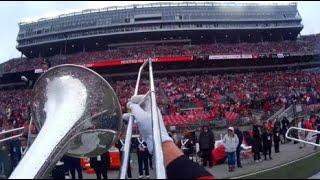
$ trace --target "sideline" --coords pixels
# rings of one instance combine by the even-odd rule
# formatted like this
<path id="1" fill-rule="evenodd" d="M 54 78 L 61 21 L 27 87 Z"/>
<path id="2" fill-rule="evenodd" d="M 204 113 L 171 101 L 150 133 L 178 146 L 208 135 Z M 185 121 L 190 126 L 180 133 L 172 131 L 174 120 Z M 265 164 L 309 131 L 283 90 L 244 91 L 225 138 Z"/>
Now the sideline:
<path id="1" fill-rule="evenodd" d="M 269 171 L 279 168 L 286 166 L 299 161 L 320 153 L 319 151 L 315 151 L 317 152 L 314 152 L 308 155 L 297 159 L 290 162 L 286 163 L 270 168 L 269 168 L 259 171 L 252 173 L 239 176 L 230 178 L 228 179 L 239 179 L 247 177 L 254 175 L 255 175 Z"/>

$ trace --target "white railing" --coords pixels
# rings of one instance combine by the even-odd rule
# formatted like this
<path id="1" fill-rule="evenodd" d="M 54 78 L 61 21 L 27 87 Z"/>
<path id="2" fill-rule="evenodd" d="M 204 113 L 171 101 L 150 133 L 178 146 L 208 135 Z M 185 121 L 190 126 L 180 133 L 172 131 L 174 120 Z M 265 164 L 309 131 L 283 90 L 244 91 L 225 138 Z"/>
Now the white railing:
<path id="1" fill-rule="evenodd" d="M 285 109 L 285 107 L 282 107 L 281 109 L 277 111 L 277 112 L 267 119 L 267 121 L 271 120 L 275 120 Z"/>
<path id="2" fill-rule="evenodd" d="M 287 117 L 290 122 L 294 119 L 294 106 L 292 105 L 290 106 L 279 115 L 278 118 L 282 119 L 283 117 Z"/>
<path id="3" fill-rule="evenodd" d="M 273 115 L 269 118 L 268 117 L 267 121 L 271 120 L 274 121 L 276 119 L 282 119 L 283 117 L 287 117 L 290 122 L 294 117 L 293 118 L 294 114 L 294 106 L 292 105 L 290 106 L 286 109 L 284 108 L 286 107 L 283 107 Z"/>
<path id="4" fill-rule="evenodd" d="M 182 108 L 179 110 L 184 111 L 191 111 L 204 109 L 201 107 L 195 107 L 193 108 Z"/>
<path id="5" fill-rule="evenodd" d="M 310 141 L 314 141 L 317 135 L 320 134 L 320 131 L 307 129 L 303 128 L 295 127 L 290 127 L 287 131 L 285 136 L 287 137 L 285 138 L 295 141 L 297 141 L 308 144 L 315 146 L 320 146 L 320 144 L 318 144 Z M 307 136 L 300 139 L 298 138 L 296 138 L 289 136 L 289 131 L 291 131 L 292 130 L 296 130 L 301 133 L 303 131 L 304 131 L 308 132 Z"/>
<path id="6" fill-rule="evenodd" d="M 23 134 L 23 132 L 19 133 L 21 134 L 15 135 L 1 139 L 0 137 L 0 143 L 13 139 L 15 139 L 21 137 Z M 9 133 L 23 130 L 24 128 L 25 127 L 21 127 L 19 128 L 11 129 L 9 130 L 0 132 L 0 135 L 8 134 Z"/>

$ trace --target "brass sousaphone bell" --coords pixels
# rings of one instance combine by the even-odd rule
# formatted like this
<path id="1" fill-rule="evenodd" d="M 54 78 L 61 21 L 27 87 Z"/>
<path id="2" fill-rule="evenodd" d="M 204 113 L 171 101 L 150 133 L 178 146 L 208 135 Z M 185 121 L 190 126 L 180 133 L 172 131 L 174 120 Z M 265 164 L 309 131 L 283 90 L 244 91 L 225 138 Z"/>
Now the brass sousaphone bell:
<path id="1" fill-rule="evenodd" d="M 33 89 L 32 104 L 32 120 L 34 120 L 40 131 L 33 143 L 11 175 L 9 179 L 33 179 L 46 178 L 58 160 L 65 154 L 75 157 L 93 157 L 102 154 L 108 150 L 118 137 L 122 126 L 122 114 L 119 101 L 115 93 L 112 88 L 105 79 L 90 69 L 76 65 L 61 65 L 50 69 L 40 76 Z M 144 68 L 149 64 L 149 73 L 150 89 L 143 101 L 149 96 L 150 100 L 152 131 L 154 147 L 155 169 L 157 179 L 166 179 L 166 174 L 161 139 L 158 109 L 156 99 L 152 63 L 152 59 L 150 58 L 140 66 L 134 93 L 134 95 L 138 95 L 139 84 L 141 75 Z M 128 166 L 134 117 L 131 114 L 127 124 L 124 151 L 119 176 L 120 179 L 125 179 Z"/>
<path id="2" fill-rule="evenodd" d="M 117 138 L 122 125 L 122 116 L 121 107 L 117 97 L 112 88 L 105 79 L 93 71 L 87 68 L 75 65 L 61 65 L 50 69 L 42 75 L 34 85 L 32 99 L 32 118 L 40 129 L 40 131 L 36 138 L 10 177 L 11 179 L 32 178 L 45 178 L 52 169 L 57 161 L 65 154 L 75 157 L 93 157 L 104 153 L 110 148 Z"/>

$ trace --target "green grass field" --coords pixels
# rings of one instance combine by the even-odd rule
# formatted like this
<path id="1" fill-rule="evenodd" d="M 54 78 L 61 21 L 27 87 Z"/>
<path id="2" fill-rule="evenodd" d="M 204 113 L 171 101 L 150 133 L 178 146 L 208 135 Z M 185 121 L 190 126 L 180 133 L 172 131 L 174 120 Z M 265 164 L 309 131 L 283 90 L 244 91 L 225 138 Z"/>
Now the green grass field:
<path id="1" fill-rule="evenodd" d="M 312 176 L 320 171 L 320 153 L 311 156 L 293 163 L 282 167 L 264 172 L 257 174 L 249 176 L 243 177 L 243 179 L 304 179 L 308 178 Z"/>

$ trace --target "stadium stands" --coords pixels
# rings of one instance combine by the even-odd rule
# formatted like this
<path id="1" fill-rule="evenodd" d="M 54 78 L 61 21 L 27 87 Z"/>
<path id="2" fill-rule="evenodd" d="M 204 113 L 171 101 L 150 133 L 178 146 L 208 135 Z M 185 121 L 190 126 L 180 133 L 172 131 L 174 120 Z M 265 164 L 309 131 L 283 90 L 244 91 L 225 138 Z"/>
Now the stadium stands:
<path id="1" fill-rule="evenodd" d="M 20 127 L 24 125 L 24 123 L 30 119 L 30 104 L 29 104 L 31 96 L 31 90 L 27 89 L 19 89 L 14 90 L 0 91 L 0 119 L 1 129 L 8 129 Z"/>
<path id="2" fill-rule="evenodd" d="M 319 35 L 316 36 L 304 37 L 299 40 L 295 41 L 267 42 L 253 43 L 217 43 L 213 44 L 187 45 L 151 46 L 118 48 L 116 49 L 99 51 L 74 53 L 66 56 L 58 54 L 54 56 L 43 58 L 16 58 L 10 60 L 4 64 L 4 73 L 10 73 L 19 72 L 41 68 L 46 59 L 49 63 L 53 66 L 65 63 L 80 64 L 86 64 L 95 62 L 119 59 L 125 60 L 128 59 L 143 59 L 155 56 L 159 57 L 162 56 L 178 56 L 187 55 L 191 56 L 212 55 L 223 55 L 246 54 L 271 53 L 275 54 L 280 53 L 286 53 L 302 55 L 319 53 Z"/>
<path id="3" fill-rule="evenodd" d="M 165 116 L 166 125 L 195 123 L 201 120 L 206 120 L 210 121 L 216 118 L 223 117 L 230 121 L 236 121 L 239 117 L 251 114 L 253 110 L 263 109 L 266 113 L 273 108 L 278 108 L 294 101 L 298 101 L 304 104 L 315 104 L 320 103 L 320 94 L 318 93 L 320 89 L 319 74 L 311 72 L 304 72 L 300 71 L 292 72 L 281 72 L 251 73 L 227 75 L 210 75 L 206 74 L 191 76 L 174 76 L 157 79 L 158 86 L 165 92 L 165 97 L 158 98 L 162 112 Z M 116 91 L 121 98 L 121 104 L 125 105 L 127 94 L 132 94 L 134 85 L 134 81 L 117 81 L 115 85 Z M 194 109 L 189 112 L 188 109 Z"/>
<path id="4" fill-rule="evenodd" d="M 208 124 L 216 129 L 237 125 L 257 125 L 269 119 L 274 120 L 278 112 L 282 112 L 285 108 L 294 109 L 292 105 L 302 105 L 301 109 L 308 112 L 320 108 L 320 34 L 301 36 L 300 33 L 304 26 L 296 4 L 280 6 L 274 5 L 263 6 L 251 4 L 238 6 L 234 4 L 219 5 L 215 3 L 190 3 L 182 4 L 161 3 L 139 8 L 134 5 L 128 8 L 91 10 L 64 15 L 51 19 L 42 19 L 37 22 L 20 23 L 16 49 L 24 55 L 19 58 L 14 58 L 0 65 L 0 131 L 25 126 L 22 142 L 27 142 L 26 138 L 31 117 L 31 109 L 32 87 L 38 78 L 47 68 L 63 64 L 77 64 L 90 68 L 106 78 L 117 94 L 123 112 L 127 112 L 126 104 L 133 93 L 136 82 L 137 69 L 144 60 L 154 56 L 154 66 L 157 103 L 162 113 L 166 127 L 176 132 L 195 129 Z M 98 112 L 98 106 L 103 101 L 99 97 L 88 104 L 92 115 Z M 143 74 L 138 93 L 143 94 L 149 90 L 149 85 Z M 38 134 L 35 123 L 30 125 L 32 134 Z M 89 82 L 94 79 L 83 77 L 82 82 Z M 134 124 L 134 134 L 138 134 L 138 126 Z M 22 75 L 28 80 L 22 81 Z M 316 69 L 305 69 L 311 67 Z"/>
<path id="5" fill-rule="evenodd" d="M 180 125 L 195 124 L 201 121 L 211 121 L 218 118 L 225 118 L 231 123 L 235 122 L 242 117 L 250 117 L 253 111 L 263 111 L 267 113 L 273 108 L 278 109 L 288 103 L 297 102 L 303 104 L 320 104 L 320 74 L 313 72 L 298 70 L 300 71 L 286 71 L 255 73 L 230 74 L 226 75 L 213 75 L 207 74 L 184 76 L 168 76 L 156 79 L 156 86 L 160 88 L 157 92 L 157 99 L 165 120 L 165 125 Z M 29 105 L 31 90 L 27 89 L 21 90 L 12 90 L 0 91 L 1 115 L 2 124 L 7 121 L 12 126 L 17 127 L 29 119 Z M 111 84 L 118 96 L 124 111 L 127 100 L 134 90 L 135 80 L 114 81 Z M 147 81 L 142 81 L 139 93 L 146 93 L 148 89 L 148 85 Z"/>

